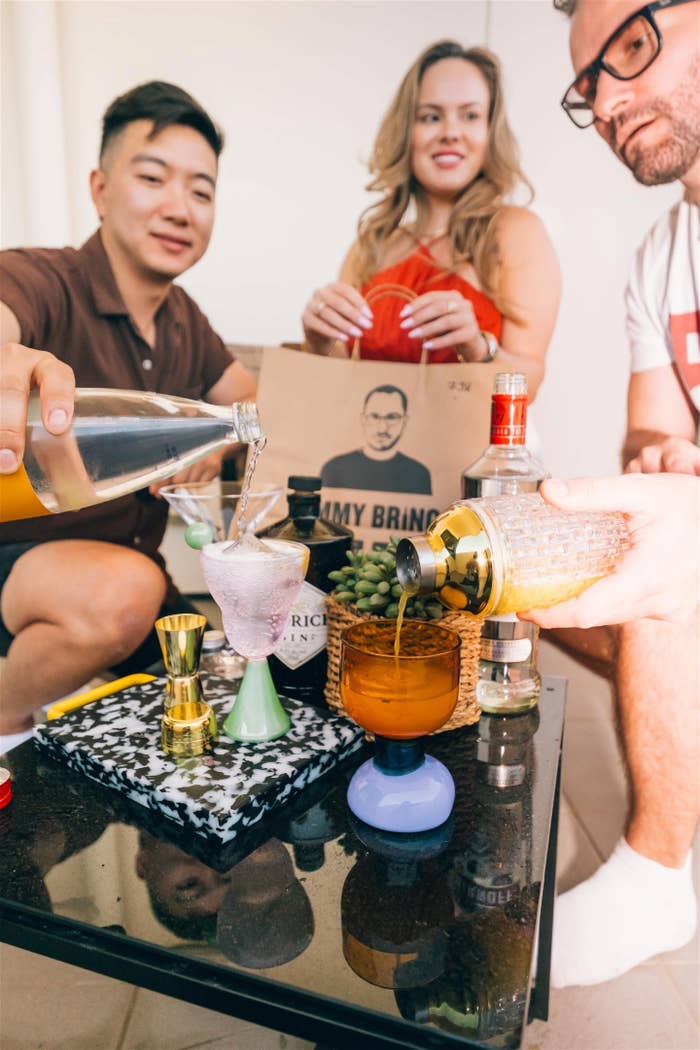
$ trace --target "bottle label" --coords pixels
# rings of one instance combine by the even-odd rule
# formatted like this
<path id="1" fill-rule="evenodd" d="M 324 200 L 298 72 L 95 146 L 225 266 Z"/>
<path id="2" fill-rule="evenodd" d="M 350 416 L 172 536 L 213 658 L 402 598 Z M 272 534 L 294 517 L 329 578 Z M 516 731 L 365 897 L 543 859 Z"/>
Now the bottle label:
<path id="1" fill-rule="evenodd" d="M 34 489 L 24 466 L 20 465 L 13 474 L 0 476 L 0 521 L 5 522 L 46 515 L 50 512 L 39 499 Z"/>
<path id="2" fill-rule="evenodd" d="M 516 396 L 508 394 L 493 394 L 492 398 L 491 419 L 491 445 L 524 445 L 526 438 L 527 396 Z"/>
<path id="3" fill-rule="evenodd" d="M 480 644 L 480 658 L 492 662 L 507 663 L 522 662 L 529 659 L 532 652 L 532 641 L 528 638 L 504 639 L 486 638 L 482 637 Z"/>
<path id="4" fill-rule="evenodd" d="M 325 593 L 319 589 L 305 581 L 293 606 L 281 641 L 274 653 L 278 660 L 291 670 L 295 670 L 316 656 L 326 645 L 327 638 Z"/>
<path id="5" fill-rule="evenodd" d="M 509 903 L 517 895 L 519 887 L 516 883 L 511 881 L 500 885 L 492 885 L 487 882 L 481 883 L 474 880 L 468 880 L 464 887 L 464 897 L 469 904 L 481 908 L 489 908 L 502 907 Z M 505 879 L 509 877 L 504 874 L 500 877 Z"/>

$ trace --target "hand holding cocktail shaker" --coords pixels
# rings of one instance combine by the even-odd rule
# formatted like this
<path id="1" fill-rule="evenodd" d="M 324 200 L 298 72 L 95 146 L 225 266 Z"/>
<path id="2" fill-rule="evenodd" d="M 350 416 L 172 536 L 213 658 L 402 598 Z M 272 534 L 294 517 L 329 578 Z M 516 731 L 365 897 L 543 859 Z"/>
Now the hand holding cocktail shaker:
<path id="1" fill-rule="evenodd" d="M 400 583 L 410 593 L 437 593 L 443 605 L 478 618 L 552 606 L 575 596 L 596 580 L 610 573 L 630 542 L 623 515 L 615 513 L 566 512 L 550 506 L 536 492 L 521 495 L 488 497 L 455 503 L 432 522 L 424 537 L 400 540 L 397 550 L 397 573 Z"/>

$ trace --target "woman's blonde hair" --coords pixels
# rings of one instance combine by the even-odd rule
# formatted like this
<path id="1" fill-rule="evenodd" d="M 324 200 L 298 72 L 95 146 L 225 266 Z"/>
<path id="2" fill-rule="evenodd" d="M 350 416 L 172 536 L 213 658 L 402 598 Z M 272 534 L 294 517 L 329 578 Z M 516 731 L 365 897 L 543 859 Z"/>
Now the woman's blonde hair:
<path id="1" fill-rule="evenodd" d="M 459 58 L 475 65 L 486 80 L 489 89 L 488 138 L 483 167 L 479 174 L 462 192 L 453 204 L 448 231 L 455 270 L 465 263 L 473 264 L 485 292 L 498 301 L 498 278 L 499 264 L 495 229 L 499 211 L 518 184 L 524 184 L 532 195 L 532 188 L 520 167 L 518 147 L 506 117 L 499 61 L 491 51 L 480 47 L 465 48 L 453 41 L 447 40 L 433 44 L 422 53 L 407 72 L 378 130 L 369 166 L 372 177 L 366 189 L 383 195 L 364 211 L 358 223 L 357 262 L 359 279 L 362 284 L 380 268 L 388 240 L 400 224 L 411 202 L 420 199 L 421 187 L 412 172 L 411 144 L 421 82 L 427 68 L 446 58 Z"/>

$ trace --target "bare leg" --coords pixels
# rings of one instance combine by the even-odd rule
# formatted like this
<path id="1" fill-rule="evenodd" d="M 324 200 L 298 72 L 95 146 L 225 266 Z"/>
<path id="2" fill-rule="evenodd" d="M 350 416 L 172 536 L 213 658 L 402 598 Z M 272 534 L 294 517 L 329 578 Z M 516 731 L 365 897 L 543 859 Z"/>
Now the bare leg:
<path id="1" fill-rule="evenodd" d="M 616 677 L 621 734 L 632 788 L 632 808 L 626 836 L 629 845 L 639 853 L 666 866 L 678 868 L 683 864 L 691 847 L 700 811 L 700 786 L 698 780 L 700 767 L 699 726 L 700 702 L 700 640 L 698 615 L 684 623 L 658 623 L 646 620 L 626 625 L 621 629 Z"/>
<path id="2" fill-rule="evenodd" d="M 590 670 L 608 679 L 613 678 L 617 648 L 618 627 L 596 627 L 591 629 L 573 628 L 560 628 L 543 631 L 541 637 L 550 642 Z"/>
<path id="3" fill-rule="evenodd" d="M 1 671 L 0 733 L 15 733 L 31 726 L 33 711 L 78 687 L 90 678 L 128 656 L 144 640 L 159 612 L 165 592 L 165 579 L 158 566 L 142 554 L 120 546 L 94 541 L 69 540 L 45 543 L 28 551 L 15 563 L 1 594 L 3 620 L 14 637 Z"/>
<path id="4" fill-rule="evenodd" d="M 555 910 L 552 979 L 555 988 L 575 984 L 593 984 L 616 977 L 654 955 L 680 947 L 693 936 L 698 911 L 690 874 L 690 850 L 699 814 L 699 627 L 697 614 L 689 622 L 673 624 L 639 621 L 620 628 L 616 677 L 621 736 L 631 785 L 632 807 L 626 836 L 619 841 L 611 856 L 592 877 L 559 898 Z"/>

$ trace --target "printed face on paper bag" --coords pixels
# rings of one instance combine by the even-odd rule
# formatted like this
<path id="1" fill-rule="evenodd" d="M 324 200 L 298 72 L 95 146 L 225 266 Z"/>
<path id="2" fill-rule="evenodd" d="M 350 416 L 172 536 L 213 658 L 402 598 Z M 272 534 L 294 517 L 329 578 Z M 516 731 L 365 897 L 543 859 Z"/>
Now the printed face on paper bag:
<path id="1" fill-rule="evenodd" d="M 405 398 L 398 389 L 392 392 L 374 391 L 367 397 L 362 414 L 362 424 L 368 447 L 377 452 L 385 452 L 391 449 L 399 442 L 408 420 Z"/>

